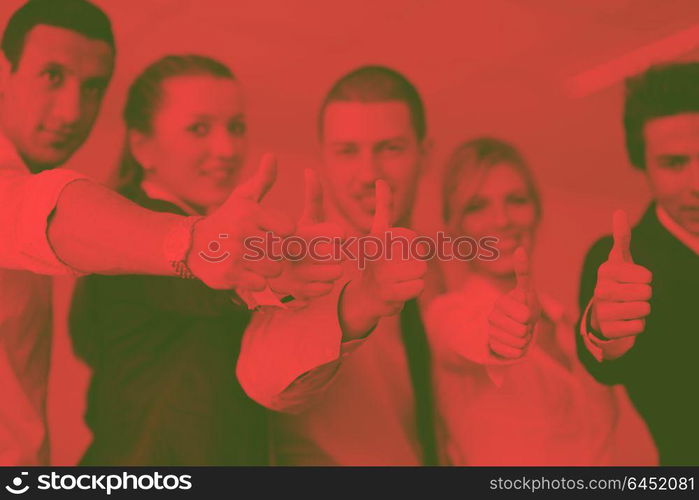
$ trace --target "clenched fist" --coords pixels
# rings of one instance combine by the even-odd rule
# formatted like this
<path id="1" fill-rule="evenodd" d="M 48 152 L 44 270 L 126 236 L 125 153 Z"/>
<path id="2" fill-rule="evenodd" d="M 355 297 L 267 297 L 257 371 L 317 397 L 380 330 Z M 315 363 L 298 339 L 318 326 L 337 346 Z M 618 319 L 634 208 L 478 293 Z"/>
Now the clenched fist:
<path id="1" fill-rule="evenodd" d="M 488 341 L 491 352 L 501 358 L 511 360 L 521 358 L 525 353 L 532 340 L 533 332 L 540 315 L 540 308 L 531 284 L 529 262 L 528 256 L 521 246 L 515 252 L 514 258 L 515 262 L 516 286 L 513 290 L 499 298 L 495 304 L 488 318 L 489 326 Z"/>
<path id="2" fill-rule="evenodd" d="M 608 258 L 598 269 L 597 280 L 591 310 L 591 327 L 607 339 L 633 338 L 645 330 L 645 317 L 650 314 L 650 306 L 652 273 L 648 269 L 633 262 L 630 250 L 631 233 L 626 212 L 619 210 L 613 215 L 613 246 Z"/>
<path id="3" fill-rule="evenodd" d="M 335 259 L 332 246 L 336 240 L 343 237 L 344 232 L 339 225 L 325 221 L 323 206 L 323 195 L 321 186 L 314 171 L 307 168 L 305 172 L 305 189 L 304 206 L 301 218 L 297 221 L 295 236 L 305 241 L 308 252 L 299 259 L 294 261 L 284 260 L 282 274 L 278 277 L 270 280 L 271 289 L 278 294 L 293 296 L 296 300 L 293 306 L 298 307 L 304 305 L 310 299 L 328 294 L 334 287 L 336 281 L 342 276 L 343 270 L 339 259 Z"/>
<path id="4" fill-rule="evenodd" d="M 409 254 L 407 259 L 403 259 L 402 249 L 397 243 L 392 250 L 391 259 L 387 255 L 388 249 L 384 248 L 379 258 L 368 261 L 359 278 L 349 283 L 345 291 L 341 305 L 341 315 L 345 333 L 350 338 L 366 334 L 382 317 L 394 315 L 400 312 L 405 302 L 418 296 L 424 288 L 424 276 L 427 270 L 426 263 Z M 402 238 L 409 243 L 417 236 L 415 232 L 405 228 L 391 227 L 390 218 L 392 202 L 390 188 L 383 180 L 377 180 L 375 191 L 375 212 L 370 235 L 384 243 L 388 232 L 394 239 Z"/>
<path id="5" fill-rule="evenodd" d="M 242 294 L 252 291 L 262 291 L 267 285 L 267 279 L 279 275 L 282 270 L 282 264 L 267 258 L 256 261 L 248 261 L 243 258 L 245 254 L 244 240 L 250 237 L 264 238 L 264 231 L 273 232 L 281 237 L 291 235 L 294 230 L 294 223 L 287 215 L 262 207 L 261 201 L 274 184 L 276 177 L 276 159 L 271 155 L 265 155 L 256 174 L 248 181 L 236 188 L 221 207 L 195 225 L 192 240 L 192 247 L 187 259 L 187 264 L 193 274 L 211 288 L 236 290 Z M 217 259 L 206 258 L 212 242 L 216 242 Z"/>

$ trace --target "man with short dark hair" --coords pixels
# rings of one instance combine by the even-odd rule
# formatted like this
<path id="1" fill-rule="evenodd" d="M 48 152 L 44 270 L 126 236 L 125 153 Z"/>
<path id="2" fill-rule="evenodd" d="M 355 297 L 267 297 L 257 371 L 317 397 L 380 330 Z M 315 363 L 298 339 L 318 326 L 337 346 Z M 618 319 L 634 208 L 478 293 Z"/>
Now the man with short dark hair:
<path id="1" fill-rule="evenodd" d="M 0 61 L 0 269 L 0 387 L 4 398 L 0 408 L 0 465 L 34 465 L 48 462 L 45 414 L 51 326 L 51 275 L 92 273 L 111 274 L 157 274 L 200 279 L 211 287 L 245 292 L 265 289 L 267 277 L 279 274 L 281 263 L 242 261 L 244 238 L 267 229 L 285 235 L 293 231 L 293 223 L 284 216 L 264 211 L 258 203 L 274 182 L 275 162 L 267 156 L 256 176 L 236 190 L 218 211 L 207 217 L 187 217 L 147 211 L 77 173 L 58 168 L 84 143 L 94 123 L 114 66 L 115 52 L 110 22 L 101 10 L 85 0 L 30 0 L 13 14 L 3 34 Z M 230 256 L 222 266 L 197 257 L 222 233 L 229 237 L 220 242 L 221 255 L 228 251 Z"/>
<path id="2" fill-rule="evenodd" d="M 114 40 L 109 20 L 97 7 L 83 1 L 66 1 L 52 2 L 32 0 L 17 11 L 4 32 L 1 44 L 6 66 L 0 120 L 5 137 L 13 143 L 27 165 L 34 174 L 65 162 L 86 139 L 98 114 L 101 101 L 112 74 L 115 57 Z M 80 92 L 61 91 L 75 86 Z"/>
<path id="3" fill-rule="evenodd" d="M 581 334 L 578 338 L 578 351 L 580 358 L 592 375 L 604 384 L 623 384 L 636 407 L 645 419 L 658 447 L 661 465 L 699 465 L 699 402 L 696 397 L 695 383 L 699 376 L 696 354 L 699 349 L 699 333 L 696 316 L 699 275 L 699 62 L 655 66 L 627 81 L 624 117 L 627 151 L 632 164 L 645 172 L 654 198 L 639 223 L 631 230 L 625 214 L 619 210 L 613 217 L 613 236 L 606 236 L 594 244 L 586 257 L 580 286 Z"/>
<path id="4" fill-rule="evenodd" d="M 276 463 L 302 465 L 405 465 L 436 464 L 437 458 L 432 412 L 429 353 L 416 298 L 429 283 L 425 263 L 412 257 L 403 260 L 400 247 L 395 247 L 392 259 L 384 255 L 360 269 L 355 260 L 344 261 L 344 276 L 336 282 L 333 292 L 301 309 L 257 313 L 245 335 L 237 372 L 242 386 L 253 399 L 271 409 L 290 414 L 276 416 L 273 441 Z M 386 234 L 411 240 L 417 235 L 408 229 L 418 181 L 429 151 L 422 100 L 413 85 L 399 72 L 380 66 L 364 66 L 342 77 L 330 90 L 320 110 L 319 125 L 322 164 L 317 173 L 324 190 L 330 219 L 344 226 L 348 236 L 371 236 L 383 239 Z"/>

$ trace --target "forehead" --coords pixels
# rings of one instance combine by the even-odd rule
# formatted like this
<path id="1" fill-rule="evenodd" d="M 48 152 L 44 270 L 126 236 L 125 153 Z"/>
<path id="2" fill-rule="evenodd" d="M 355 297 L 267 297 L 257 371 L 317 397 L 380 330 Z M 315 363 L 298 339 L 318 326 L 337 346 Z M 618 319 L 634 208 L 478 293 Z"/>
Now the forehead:
<path id="1" fill-rule="evenodd" d="M 467 170 L 462 173 L 459 178 L 459 186 L 456 191 L 457 197 L 466 197 L 474 195 L 485 196 L 495 196 L 504 195 L 513 191 L 527 188 L 525 180 L 516 167 L 509 163 L 502 162 L 475 170 Z"/>
<path id="2" fill-rule="evenodd" d="M 97 76 L 109 76 L 113 65 L 114 54 L 109 44 L 105 41 L 92 39 L 74 31 L 60 27 L 45 25 L 37 25 L 31 29 L 25 38 L 20 63 L 20 68 L 26 66 L 35 66 L 48 63 L 58 63 L 77 73 L 83 74 L 90 77 Z"/>
<path id="3" fill-rule="evenodd" d="M 655 118 L 647 121 L 644 127 L 644 133 L 646 141 L 646 146 L 649 152 L 661 153 L 666 152 L 670 153 L 674 152 L 678 153 L 687 152 L 699 152 L 699 113 L 685 113 L 676 115 Z"/>
<path id="4" fill-rule="evenodd" d="M 400 101 L 367 102 L 351 101 L 333 101 L 325 109 L 323 120 L 323 138 L 327 141 L 340 142 L 338 141 L 368 142 L 399 137 L 409 137 L 414 134 L 409 110 L 407 105 Z"/>
<path id="5" fill-rule="evenodd" d="M 208 75 L 188 75 L 168 78 L 163 83 L 163 96 L 160 108 L 162 113 L 171 116 L 187 116 L 195 114 L 205 114 L 211 116 L 227 116 L 241 114 L 243 110 L 243 99 L 242 90 L 236 80 Z"/>

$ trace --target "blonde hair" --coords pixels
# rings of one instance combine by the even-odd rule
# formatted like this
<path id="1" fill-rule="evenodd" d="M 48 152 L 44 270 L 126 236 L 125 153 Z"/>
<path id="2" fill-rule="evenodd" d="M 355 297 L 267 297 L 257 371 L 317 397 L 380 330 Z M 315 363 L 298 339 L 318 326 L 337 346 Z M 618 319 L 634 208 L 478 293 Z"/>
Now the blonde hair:
<path id="1" fill-rule="evenodd" d="M 496 138 L 488 137 L 480 137 L 462 143 L 456 147 L 447 162 L 443 179 L 442 194 L 442 214 L 444 221 L 448 222 L 453 214 L 451 214 L 450 201 L 462 182 L 471 182 L 474 194 L 477 187 L 477 182 L 488 169 L 497 164 L 505 163 L 514 167 L 523 178 L 535 206 L 537 220 L 541 215 L 541 203 L 539 193 L 528 165 L 518 150 L 511 144 Z"/>

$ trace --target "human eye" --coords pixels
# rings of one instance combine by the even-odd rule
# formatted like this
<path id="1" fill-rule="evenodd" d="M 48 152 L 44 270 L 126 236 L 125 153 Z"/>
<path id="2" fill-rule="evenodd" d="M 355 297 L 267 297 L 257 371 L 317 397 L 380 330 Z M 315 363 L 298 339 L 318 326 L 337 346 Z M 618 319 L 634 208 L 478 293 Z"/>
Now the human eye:
<path id="1" fill-rule="evenodd" d="M 204 137 L 210 132 L 210 127 L 208 123 L 202 122 L 197 122 L 192 124 L 187 127 L 187 131 L 188 131 L 197 137 Z"/>
<path id="2" fill-rule="evenodd" d="M 84 86 L 83 91 L 87 96 L 93 97 L 97 97 L 101 96 L 104 92 L 106 88 L 106 84 L 103 82 L 89 82 Z"/>
<path id="3" fill-rule="evenodd" d="M 518 205 L 524 205 L 528 204 L 532 201 L 530 196 L 528 194 L 520 193 L 512 193 L 507 196 L 507 202 L 511 204 Z"/>
<path id="4" fill-rule="evenodd" d="M 670 170 L 679 170 L 683 169 L 685 165 L 689 162 L 688 156 L 682 155 L 663 155 L 658 158 L 657 162 L 659 167 Z"/>
<path id="5" fill-rule="evenodd" d="M 246 123 L 240 120 L 235 120 L 230 122 L 228 128 L 229 132 L 234 135 L 241 136 L 245 135 L 246 129 Z"/>
<path id="6" fill-rule="evenodd" d="M 484 209 L 487 205 L 486 200 L 479 198 L 473 198 L 467 202 L 463 210 L 464 214 L 472 214 L 480 211 Z"/>
<path id="7" fill-rule="evenodd" d="M 63 82 L 65 77 L 63 70 L 61 68 L 52 66 L 46 68 L 40 73 L 40 77 L 46 81 L 51 87 L 56 87 L 60 86 Z"/>
<path id="8" fill-rule="evenodd" d="M 396 155 L 402 153 L 406 149 L 406 145 L 400 141 L 389 141 L 383 144 L 382 144 L 380 148 L 380 152 L 391 155 Z"/>
<path id="9" fill-rule="evenodd" d="M 339 156 L 350 157 L 356 155 L 358 151 L 358 149 L 355 145 L 351 144 L 344 144 L 336 147 L 334 152 Z"/>

